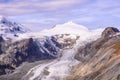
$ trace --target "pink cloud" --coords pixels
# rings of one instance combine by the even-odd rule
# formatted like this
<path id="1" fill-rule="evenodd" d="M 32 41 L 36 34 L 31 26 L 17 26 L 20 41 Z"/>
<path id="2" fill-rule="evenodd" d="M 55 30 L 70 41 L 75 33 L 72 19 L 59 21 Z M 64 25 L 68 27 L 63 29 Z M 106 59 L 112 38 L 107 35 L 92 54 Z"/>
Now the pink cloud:
<path id="1" fill-rule="evenodd" d="M 22 0 L 20 1 L 11 2 L 7 3 L 0 3 L 0 14 L 7 15 L 16 15 L 23 14 L 34 13 L 38 12 L 51 11 L 62 9 L 70 7 L 76 4 L 79 4 L 87 0 L 58 0 L 44 1 L 43 2 L 39 1 L 24 0 Z"/>

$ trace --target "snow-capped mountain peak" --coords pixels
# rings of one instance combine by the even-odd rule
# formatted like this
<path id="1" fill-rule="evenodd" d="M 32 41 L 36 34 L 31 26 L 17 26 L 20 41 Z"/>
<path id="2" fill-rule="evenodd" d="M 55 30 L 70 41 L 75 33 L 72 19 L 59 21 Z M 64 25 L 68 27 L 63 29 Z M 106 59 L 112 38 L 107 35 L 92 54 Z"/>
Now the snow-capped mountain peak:
<path id="1" fill-rule="evenodd" d="M 88 28 L 84 26 L 73 22 L 74 21 L 68 21 L 70 22 L 65 22 L 67 23 L 62 24 L 63 27 L 74 28 L 80 29 L 88 31 Z M 61 26 L 61 25 L 57 25 L 56 27 Z"/>
<path id="2" fill-rule="evenodd" d="M 47 29 L 40 32 L 46 35 L 50 35 L 61 34 L 75 34 L 79 35 L 77 34 L 81 35 L 85 34 L 89 32 L 88 28 L 82 25 L 77 24 L 71 21 L 63 24 L 59 24 L 54 27 L 51 29 L 47 30 Z"/>
<path id="3" fill-rule="evenodd" d="M 18 36 L 18 35 L 23 33 L 27 32 L 27 28 L 26 30 L 22 25 L 15 22 L 11 21 L 5 17 L 4 16 L 0 16 L 0 35 L 6 39 L 7 38 L 19 37 Z"/>

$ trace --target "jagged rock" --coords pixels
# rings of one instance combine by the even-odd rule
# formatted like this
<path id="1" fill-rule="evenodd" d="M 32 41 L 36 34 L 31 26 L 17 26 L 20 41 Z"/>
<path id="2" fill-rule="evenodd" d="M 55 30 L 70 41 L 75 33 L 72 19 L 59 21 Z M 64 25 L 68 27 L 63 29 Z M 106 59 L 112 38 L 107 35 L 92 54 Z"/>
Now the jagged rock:
<path id="1" fill-rule="evenodd" d="M 11 21 L 5 17 L 1 16 L 0 17 L 0 37 L 1 35 L 4 39 L 5 40 L 9 40 L 13 41 L 17 39 L 17 38 L 21 36 L 18 35 L 25 33 L 29 31 L 29 30 L 22 26 L 22 25 L 15 22 Z"/>
<path id="2" fill-rule="evenodd" d="M 104 37 L 105 38 L 111 36 L 109 35 L 114 35 L 116 33 L 120 31 L 116 28 L 112 27 L 107 27 L 102 33 L 102 37 Z"/>
<path id="3" fill-rule="evenodd" d="M 74 47 L 72 46 L 77 43 L 75 42 L 81 37 L 77 35 L 67 34 L 60 34 L 58 35 L 53 36 L 58 40 L 56 40 L 60 45 L 60 47 L 65 48 L 67 49 L 68 47 L 68 49 Z"/>
<path id="4" fill-rule="evenodd" d="M 6 46 L 5 47 L 3 46 L 5 48 L 4 52 L 0 55 L 0 75 L 7 74 L 9 75 L 11 74 L 9 73 L 14 74 L 13 72 L 17 70 L 15 69 L 20 66 L 26 62 L 30 62 L 34 63 L 34 61 L 45 60 L 51 61 L 49 60 L 54 59 L 55 59 L 61 56 L 61 53 L 59 53 L 59 50 L 64 48 L 64 49 L 69 46 L 73 46 L 76 42 L 76 40 L 80 37 L 73 35 L 76 37 L 72 37 L 72 39 L 70 34 L 65 34 L 65 36 L 64 34 L 62 38 L 62 35 L 56 35 L 49 37 L 45 36 L 41 38 L 33 39 L 34 38 L 26 39 L 12 43 L 10 43 Z M 65 43 L 61 44 L 61 41 Z M 62 46 L 64 45 L 62 44 L 68 44 L 66 45 Z M 7 43 L 6 41 L 4 44 Z M 3 75 L 5 76 L 7 75 Z M 1 76 L 0 78 L 1 80 Z M 9 79 L 8 77 L 7 79 Z"/>
<path id="5" fill-rule="evenodd" d="M 39 55 L 34 54 L 33 51 L 37 53 L 39 49 L 39 47 L 37 47 L 35 43 L 34 43 L 32 38 L 24 40 L 23 40 L 19 42 L 16 42 L 8 46 L 8 47 L 5 51 L 5 52 L 0 55 L 0 69 L 2 72 L 0 74 L 5 74 L 9 72 L 7 71 L 12 72 L 12 70 L 13 70 L 21 64 L 26 61 L 31 61 L 35 58 L 31 58 Z"/>
<path id="6" fill-rule="evenodd" d="M 13 72 L 14 69 L 22 64 L 22 63 L 27 62 L 33 62 L 35 61 L 49 59 L 53 59 L 57 57 L 53 55 L 57 55 L 57 47 L 58 49 L 60 45 L 52 38 L 50 39 L 47 38 L 45 41 L 40 43 L 39 40 L 34 40 L 31 38 L 29 39 L 27 39 L 15 42 L 10 44 L 6 47 L 3 47 L 5 46 L 2 47 L 6 49 L 3 51 L 1 51 L 0 60 L 0 71 L 1 69 L 0 75 L 5 74 L 9 72 Z M 5 53 L 2 53 L 3 52 Z"/>
<path id="7" fill-rule="evenodd" d="M 22 28 L 23 26 L 15 22 L 10 21 L 6 18 L 2 16 L 0 18 L 0 30 L 5 32 L 6 33 L 14 33 L 12 34 L 21 33 L 25 33 L 25 30 Z"/>
<path id="8" fill-rule="evenodd" d="M 72 74 L 66 78 L 64 79 L 67 80 L 117 80 L 119 79 L 120 67 L 120 56 L 119 58 L 120 54 L 120 35 L 112 36 L 107 39 L 105 38 L 103 38 L 103 36 L 105 37 L 109 37 L 107 36 L 117 33 L 115 32 L 119 32 L 120 31 L 115 28 L 109 28 L 111 27 L 107 28 L 106 28 L 102 35 L 102 37 L 98 39 L 97 40 L 87 44 L 78 50 L 78 52 L 75 57 L 76 59 L 80 60 L 81 63 L 79 64 L 80 65 L 74 66 L 73 73 L 74 74 Z"/>

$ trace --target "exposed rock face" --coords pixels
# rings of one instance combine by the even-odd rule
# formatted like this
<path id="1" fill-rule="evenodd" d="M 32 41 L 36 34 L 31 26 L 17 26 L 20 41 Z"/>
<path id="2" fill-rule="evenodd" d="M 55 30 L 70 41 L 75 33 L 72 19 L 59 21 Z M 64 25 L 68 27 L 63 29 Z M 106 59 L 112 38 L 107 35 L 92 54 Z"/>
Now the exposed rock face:
<path id="1" fill-rule="evenodd" d="M 4 40 L 0 35 L 0 54 L 2 54 L 4 50 L 3 49 L 4 44 Z"/>
<path id="2" fill-rule="evenodd" d="M 100 46 L 104 46 L 102 45 L 108 40 L 101 38 L 96 41 L 86 44 L 86 46 L 80 47 L 78 50 L 78 54 L 75 55 L 75 58 L 83 62 L 85 61 L 89 61 L 91 58 L 92 57 L 96 54 L 96 52 L 102 47 Z"/>
<path id="3" fill-rule="evenodd" d="M 23 40 L 19 42 L 14 42 L 16 43 L 11 44 L 8 46 L 7 47 L 5 50 L 5 52 L 0 55 L 0 64 L 1 70 L 3 70 L 1 74 L 2 74 L 8 73 L 8 71 L 11 72 L 9 71 L 13 70 L 21 64 L 23 63 L 21 62 L 28 61 L 26 60 L 32 61 L 35 56 L 37 56 L 37 55 L 33 53 L 33 50 L 37 51 L 35 52 L 38 53 L 39 49 L 33 41 L 32 39 L 25 39 L 27 40 Z"/>
<path id="4" fill-rule="evenodd" d="M 75 51 L 76 45 L 78 42 L 79 36 L 75 35 L 67 34 L 60 34 L 58 35 L 52 36 L 52 40 L 53 39 L 56 41 L 60 43 L 61 47 L 60 51 L 57 52 L 57 54 L 60 53 L 61 55 L 60 57 L 48 63 L 43 64 L 39 64 L 39 65 L 29 70 L 29 72 L 24 76 L 23 76 L 22 80 L 31 80 L 29 79 L 34 80 L 63 80 L 63 77 L 68 74 L 70 69 L 72 68 L 70 67 L 77 64 L 76 58 L 75 60 L 73 56 L 76 52 Z M 48 48 L 45 48 L 49 50 L 49 46 Z M 50 50 L 51 52 L 49 53 L 52 53 L 53 49 L 52 51 Z M 49 41 L 49 40 L 47 42 L 51 43 Z"/>
<path id="5" fill-rule="evenodd" d="M 0 16 L 0 36 L 2 36 L 4 40 L 9 40 L 14 41 L 19 37 L 21 36 L 19 35 L 29 32 L 29 30 L 21 25 L 22 24 L 17 23 L 13 21 L 11 21 L 8 19 L 2 16 Z"/>
<path id="6" fill-rule="evenodd" d="M 77 59 L 81 61 L 81 62 L 83 62 L 78 65 L 74 67 L 73 72 L 71 75 L 64 79 L 67 80 L 119 80 L 120 70 L 120 35 L 113 36 L 109 37 L 106 36 L 108 36 L 117 32 L 119 32 L 119 30 L 115 28 L 106 28 L 102 35 L 103 36 L 108 37 L 107 38 L 107 39 L 102 37 L 102 38 L 99 39 L 91 43 L 89 43 L 78 50 L 78 54 L 74 57 Z"/>
<path id="7" fill-rule="evenodd" d="M 0 46 L 1 46 L 0 50 L 1 48 L 0 61 L 0 75 L 13 72 L 14 69 L 22 64 L 22 63 L 27 61 L 28 62 L 39 61 L 37 60 L 53 59 L 57 57 L 53 55 L 57 55 L 57 49 L 58 51 L 60 47 L 59 43 L 58 43 L 52 38 L 48 39 L 47 37 L 44 41 L 45 42 L 41 41 L 41 42 L 37 39 L 31 39 L 33 38 L 23 40 L 9 44 L 6 43 L 8 42 L 4 42 L 3 44 L 2 39 L 1 37 L 1 40 L 2 44 Z M 5 46 L 2 45 L 4 44 Z M 1 49 L 3 48 L 4 50 Z M 5 45 L 6 44 L 8 45 Z"/>
<path id="8" fill-rule="evenodd" d="M 12 22 L 8 20 L 8 19 L 4 17 L 0 17 L 0 29 L 1 33 L 2 31 L 6 33 L 14 33 L 12 34 L 20 33 L 24 33 L 26 31 L 22 28 L 23 26 L 15 22 Z"/>
<path id="9" fill-rule="evenodd" d="M 81 37 L 77 35 L 67 34 L 58 34 L 60 35 L 55 35 L 54 38 L 58 39 L 56 40 L 61 46 L 62 47 L 67 49 L 68 48 L 72 48 L 75 43 L 76 45 L 76 41 Z"/>
<path id="10" fill-rule="evenodd" d="M 70 38 L 71 36 L 70 34 L 68 34 L 63 35 L 59 35 L 48 37 L 44 37 L 37 39 L 29 38 L 31 39 L 25 39 L 20 41 L 14 42 L 13 43 L 8 41 L 4 41 L 2 37 L 0 37 L 0 75 L 12 73 L 10 72 L 14 72 L 15 69 L 23 63 L 26 62 L 32 62 L 40 60 L 49 60 L 54 59 L 61 56 L 61 54 L 59 54 L 59 50 L 65 48 L 69 46 L 69 47 L 75 44 L 78 37 L 76 35 L 74 38 Z M 61 42 L 62 40 L 62 44 Z"/>
<path id="11" fill-rule="evenodd" d="M 111 35 L 115 35 L 114 34 L 120 31 L 116 28 L 112 27 L 107 27 L 102 33 L 102 37 L 105 37 L 103 38 L 108 37 Z"/>

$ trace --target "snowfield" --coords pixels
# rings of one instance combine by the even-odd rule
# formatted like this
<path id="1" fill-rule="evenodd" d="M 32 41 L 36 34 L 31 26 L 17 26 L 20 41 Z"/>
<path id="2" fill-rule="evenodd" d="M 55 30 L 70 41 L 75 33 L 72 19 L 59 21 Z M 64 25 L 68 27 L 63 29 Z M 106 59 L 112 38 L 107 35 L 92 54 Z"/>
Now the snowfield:
<path id="1" fill-rule="evenodd" d="M 76 52 L 79 47 L 84 45 L 89 42 L 93 41 L 100 37 L 100 34 L 102 30 L 97 30 L 89 31 L 86 27 L 76 24 L 72 22 L 70 22 L 60 25 L 58 25 L 55 27 L 49 30 L 45 30 L 41 31 L 41 33 L 40 34 L 48 36 L 54 35 L 65 34 L 72 34 L 68 37 L 75 38 L 75 35 L 79 35 L 81 37 L 77 40 L 76 44 L 74 44 L 72 48 L 68 49 L 63 49 L 58 52 L 63 56 L 59 58 L 52 61 L 53 62 L 41 64 L 31 69 L 24 77 L 24 78 L 28 77 L 28 78 L 28 80 L 63 80 L 64 77 L 70 74 L 71 70 L 71 69 L 73 66 L 78 64 L 79 63 L 75 58 L 74 60 L 74 56 Z M 36 37 L 40 36 L 38 33 Z M 64 39 L 63 37 L 63 39 L 62 42 Z M 32 73 L 32 76 L 29 75 L 31 75 Z M 27 76 L 31 76 L 29 77 Z"/>

